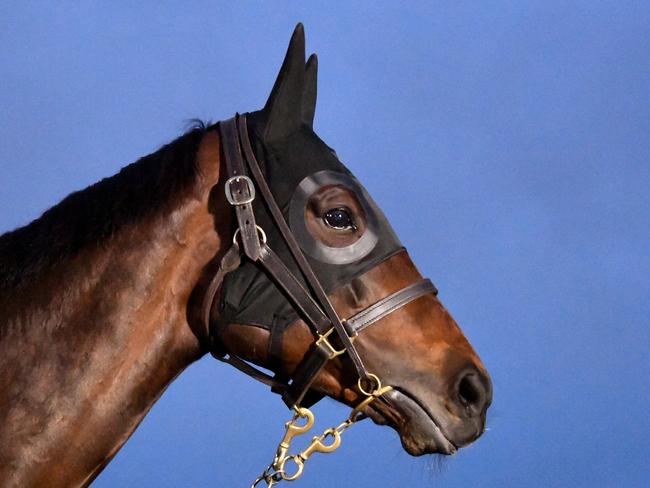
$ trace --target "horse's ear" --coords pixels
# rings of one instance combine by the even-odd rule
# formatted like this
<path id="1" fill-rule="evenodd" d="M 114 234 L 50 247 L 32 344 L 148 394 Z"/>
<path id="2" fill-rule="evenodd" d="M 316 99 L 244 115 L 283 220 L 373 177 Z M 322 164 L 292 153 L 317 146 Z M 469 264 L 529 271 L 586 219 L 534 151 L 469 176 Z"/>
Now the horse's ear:
<path id="1" fill-rule="evenodd" d="M 263 139 L 268 142 L 280 139 L 298 130 L 302 123 L 302 103 L 305 74 L 305 39 L 303 26 L 299 23 L 296 27 L 291 38 L 287 52 L 283 63 L 270 95 L 263 110 L 267 115 Z"/>
<path id="2" fill-rule="evenodd" d="M 316 55 L 314 52 L 308 59 L 305 70 L 305 78 L 302 103 L 302 119 L 303 123 L 312 128 L 316 108 L 317 90 L 317 80 L 318 60 Z"/>

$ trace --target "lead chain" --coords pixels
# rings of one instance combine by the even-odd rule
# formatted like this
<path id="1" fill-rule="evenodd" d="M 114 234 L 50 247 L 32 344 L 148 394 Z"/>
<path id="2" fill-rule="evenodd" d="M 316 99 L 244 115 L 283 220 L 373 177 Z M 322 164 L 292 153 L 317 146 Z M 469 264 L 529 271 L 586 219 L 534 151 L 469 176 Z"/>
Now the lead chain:
<path id="1" fill-rule="evenodd" d="M 285 433 L 277 449 L 274 459 L 258 478 L 252 483 L 251 488 L 256 488 L 260 486 L 272 487 L 281 481 L 294 481 L 303 475 L 305 462 L 316 452 L 325 453 L 331 453 L 340 447 L 341 435 L 356 422 L 365 418 L 364 409 L 375 400 L 392 389 L 391 385 L 382 387 L 378 378 L 373 375 L 377 387 L 369 393 L 360 388 L 366 398 L 354 408 L 348 418 L 335 427 L 326 429 L 320 436 L 314 436 L 310 444 L 299 454 L 289 454 L 291 443 L 294 438 L 307 432 L 311 429 L 314 423 L 314 415 L 309 409 L 301 407 L 294 407 L 295 413 L 291 420 L 285 423 Z M 288 472 L 285 467 L 290 460 L 296 467 L 293 473 Z M 301 418 L 305 419 L 304 424 L 298 424 Z"/>

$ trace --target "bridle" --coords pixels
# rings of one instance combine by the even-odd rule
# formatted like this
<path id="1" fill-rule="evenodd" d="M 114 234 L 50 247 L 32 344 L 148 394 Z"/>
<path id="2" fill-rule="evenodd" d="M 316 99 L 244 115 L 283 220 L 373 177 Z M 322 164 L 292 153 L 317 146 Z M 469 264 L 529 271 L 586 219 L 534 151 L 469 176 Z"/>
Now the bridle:
<path id="1" fill-rule="evenodd" d="M 347 319 L 341 319 L 300 247 L 273 195 L 257 160 L 249 138 L 246 115 L 238 115 L 220 123 L 219 128 L 228 178 L 225 183 L 226 198 L 235 210 L 237 224 L 232 245 L 221 260 L 218 270 L 208 285 L 202 304 L 202 319 L 209 335 L 211 353 L 218 359 L 228 363 L 252 377 L 270 386 L 295 413 L 293 419 L 286 423 L 286 430 L 273 461 L 252 486 L 256 486 L 263 482 L 271 486 L 282 480 L 295 480 L 302 474 L 304 463 L 314 452 L 332 452 L 339 446 L 341 433 L 358 420 L 365 418 L 364 409 L 373 401 L 392 389 L 389 385 L 383 386 L 378 376 L 367 370 L 354 344 L 354 340 L 358 333 L 414 300 L 428 293 L 437 294 L 437 290 L 428 278 L 418 281 L 382 299 Z M 259 370 L 229 351 L 224 351 L 219 339 L 221 332 L 219 322 L 211 320 L 216 305 L 218 293 L 226 274 L 240 267 L 242 254 L 265 270 L 272 278 L 317 338 L 290 380 L 277 375 L 273 377 Z M 309 390 L 317 376 L 329 360 L 346 353 L 351 360 L 358 376 L 357 387 L 365 398 L 339 426 L 327 430 L 320 436 L 314 437 L 310 445 L 299 454 L 289 456 L 288 452 L 292 438 L 308 431 L 314 423 L 313 413 L 303 405 L 316 403 L 323 395 Z M 293 273 L 268 245 L 265 232 L 256 222 L 252 204 L 259 192 L 303 278 Z M 285 470 L 285 465 L 290 459 L 297 466 L 292 474 Z M 304 425 L 297 425 L 300 418 L 306 419 Z M 329 444 L 324 441 L 331 437 Z"/>

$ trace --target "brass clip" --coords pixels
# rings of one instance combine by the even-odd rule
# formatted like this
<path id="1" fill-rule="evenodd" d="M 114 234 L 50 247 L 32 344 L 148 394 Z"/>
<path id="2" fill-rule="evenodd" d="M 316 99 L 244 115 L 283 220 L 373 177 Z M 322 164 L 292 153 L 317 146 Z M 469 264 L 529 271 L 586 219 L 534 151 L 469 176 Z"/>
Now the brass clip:
<path id="1" fill-rule="evenodd" d="M 316 346 L 324 345 L 328 349 L 330 354 L 329 358 L 330 360 L 336 357 L 345 353 L 346 349 L 344 348 L 340 350 L 335 349 L 331 343 L 330 343 L 328 338 L 335 329 L 336 328 L 332 327 L 324 334 L 319 334 L 319 337 L 316 342 Z"/>
<path id="2" fill-rule="evenodd" d="M 363 410 L 371 403 L 382 395 L 393 389 L 390 385 L 382 387 L 381 382 L 376 375 L 369 373 L 366 379 L 370 380 L 369 390 L 365 390 L 361 378 L 358 383 L 359 390 L 367 397 L 353 409 L 349 417 L 336 427 L 327 429 L 319 436 L 314 436 L 310 444 L 300 454 L 288 455 L 291 444 L 294 438 L 305 433 L 311 429 L 314 423 L 314 415 L 309 409 L 296 406 L 294 408 L 295 413 L 292 419 L 285 423 L 285 433 L 278 447 L 273 461 L 266 469 L 253 483 L 251 488 L 255 488 L 264 483 L 267 488 L 271 488 L 282 480 L 291 481 L 298 479 L 303 473 L 305 462 L 315 453 L 332 453 L 341 446 L 341 434 L 347 430 L 351 425 L 365 417 Z M 332 347 L 327 338 L 334 329 L 333 328 L 321 336 L 316 343 L 323 344 L 333 353 L 332 357 L 342 354 L 345 350 L 338 351 Z M 285 468 L 290 460 L 296 465 L 295 472 L 289 473 Z M 300 418 L 306 419 L 302 426 L 297 423 Z M 329 444 L 325 442 L 329 436 L 332 440 Z"/>
<path id="3" fill-rule="evenodd" d="M 305 461 L 313 454 L 317 452 L 324 453 L 329 453 L 333 452 L 340 447 L 341 441 L 340 432 L 332 428 L 325 431 L 321 436 L 314 436 L 309 446 L 298 455 Z M 333 438 L 331 444 L 325 444 L 323 441 L 329 437 Z"/>
<path id="4" fill-rule="evenodd" d="M 295 414 L 292 419 L 285 423 L 286 430 L 284 435 L 278 446 L 274 466 L 277 469 L 281 469 L 283 462 L 290 447 L 291 443 L 294 438 L 307 432 L 311 429 L 314 423 L 314 414 L 309 409 L 301 407 L 295 407 Z M 306 418 L 304 425 L 298 425 L 297 422 L 299 418 Z"/>
<path id="5" fill-rule="evenodd" d="M 330 428 L 325 431 L 321 436 L 314 436 L 311 443 L 299 454 L 291 456 L 285 458 L 279 466 L 279 470 L 282 474 L 282 479 L 289 481 L 295 480 L 302 475 L 304 468 L 304 464 L 315 452 L 325 453 L 329 453 L 333 452 L 340 447 L 341 441 L 340 433 L 336 429 Z M 289 460 L 293 461 L 297 468 L 293 474 L 288 474 L 284 467 Z M 332 437 L 332 441 L 329 445 L 323 442 L 328 437 Z"/>

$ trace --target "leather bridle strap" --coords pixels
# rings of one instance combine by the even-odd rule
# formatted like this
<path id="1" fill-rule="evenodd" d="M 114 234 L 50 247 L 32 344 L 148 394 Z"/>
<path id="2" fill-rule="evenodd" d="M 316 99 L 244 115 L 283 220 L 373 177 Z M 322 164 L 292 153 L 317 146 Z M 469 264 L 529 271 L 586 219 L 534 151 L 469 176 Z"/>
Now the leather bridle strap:
<path id="1" fill-rule="evenodd" d="M 215 343 L 218 338 L 218 334 L 211 333 L 211 317 L 216 300 L 214 300 L 219 290 L 227 273 L 233 271 L 239 267 L 241 263 L 241 252 L 238 245 L 235 242 L 221 259 L 219 266 L 217 271 L 210 281 L 206 290 L 201 307 L 202 320 L 205 327 L 208 331 L 208 336 L 210 343 L 210 351 L 213 356 L 219 360 L 227 363 L 263 383 L 275 388 L 286 389 L 286 384 L 278 381 L 274 378 L 252 366 L 242 359 L 235 355 L 228 352 L 219 353 L 219 345 Z"/>
<path id="2" fill-rule="evenodd" d="M 422 296 L 430 293 L 437 296 L 438 290 L 429 279 L 422 279 L 382 299 L 343 321 L 346 327 L 350 329 L 355 335 L 368 327 L 384 318 L 393 312 Z M 301 392 L 308 389 L 317 375 L 331 357 L 331 350 L 323 351 L 319 348 L 313 350 L 301 364 L 294 374 L 294 379 L 288 389 L 283 395 L 283 400 L 289 405 L 301 399 Z M 335 352 L 341 354 L 344 350 Z"/>
<path id="3" fill-rule="evenodd" d="M 301 272 L 306 280 L 320 307 L 325 313 L 336 334 L 344 350 L 350 357 L 361 380 L 369 379 L 369 375 L 346 329 L 331 303 L 326 293 L 312 269 L 289 227 L 268 185 L 260 168 L 251 145 L 248 133 L 246 115 L 235 116 L 235 123 L 238 127 L 239 141 L 244 152 L 244 158 L 275 223 Z M 298 368 L 290 387 L 282 395 L 284 401 L 291 407 L 301 402 L 319 372 L 329 359 L 336 355 L 329 341 L 326 339 L 317 341 Z M 306 315 L 311 321 L 316 333 L 321 337 L 329 333 L 329 329 L 322 330 L 312 315 Z M 272 274 L 281 285 L 283 280 L 278 276 Z M 264 265 L 263 255 L 260 260 Z"/>
<path id="4" fill-rule="evenodd" d="M 260 253 L 259 262 L 266 268 L 289 297 L 302 316 L 306 317 L 310 323 L 312 328 L 319 334 L 325 334 L 329 327 L 329 322 L 327 318 L 320 309 L 318 305 L 295 276 L 269 247 L 266 243 L 262 243 Z"/>
<path id="5" fill-rule="evenodd" d="M 414 300 L 426 294 L 431 293 L 434 295 L 438 295 L 438 290 L 429 279 L 422 279 L 382 299 L 374 304 L 359 312 L 352 317 L 346 320 L 346 325 L 350 327 L 355 333 L 359 333 L 366 328 Z"/>
<path id="6" fill-rule="evenodd" d="M 337 333 L 340 341 L 348 353 L 360 378 L 366 379 L 368 374 L 359 355 L 332 304 L 297 242 L 273 196 L 260 168 L 251 145 L 248 133 L 246 114 L 237 118 L 240 139 L 246 160 L 257 185 L 280 232 L 299 268 L 315 295 L 318 302 Z"/>
<path id="7" fill-rule="evenodd" d="M 245 254 L 254 262 L 259 258 L 260 248 L 260 240 L 257 234 L 257 228 L 252 203 L 255 197 L 255 187 L 247 174 L 245 164 L 243 160 L 237 135 L 236 124 L 230 120 L 220 125 L 227 172 L 229 177 L 225 184 L 225 191 L 228 202 L 235 207 L 239 230 Z"/>
<path id="8" fill-rule="evenodd" d="M 283 399 L 289 406 L 298 405 L 320 371 L 331 358 L 331 351 L 325 346 L 319 346 L 310 352 L 294 375 L 294 379 L 291 384 L 280 381 L 259 370 L 237 356 L 229 353 L 225 357 L 215 356 L 219 360 L 226 362 L 248 375 L 267 385 L 271 386 L 279 392 L 282 392 Z M 437 296 L 438 290 L 428 279 L 422 279 L 386 297 L 357 313 L 344 321 L 345 325 L 358 333 L 386 317 L 395 311 L 413 301 L 429 293 Z M 223 280 L 223 274 L 219 277 Z"/>
<path id="9" fill-rule="evenodd" d="M 238 227 L 235 233 L 233 246 L 223 260 L 217 273 L 210 282 L 203 304 L 203 318 L 210 333 L 211 341 L 215 342 L 220 333 L 212 331 L 210 318 L 217 291 L 227 273 L 239 266 L 239 249 L 236 236 L 240 233 L 244 253 L 254 262 L 258 262 L 271 275 L 318 338 L 294 373 L 292 383 L 288 384 L 260 371 L 235 355 L 228 353 L 220 355 L 216 344 L 210 344 L 213 355 L 279 391 L 288 406 L 293 407 L 300 404 L 318 374 L 330 359 L 347 352 L 357 371 L 360 381 L 372 379 L 352 342 L 357 333 L 403 306 L 427 293 L 438 293 L 429 280 L 422 280 L 397 291 L 346 320 L 340 319 L 288 226 L 264 178 L 251 146 L 246 125 L 246 116 L 238 116 L 220 123 L 220 129 L 229 179 L 225 183 L 226 198 L 236 209 Z M 256 225 L 252 204 L 255 197 L 255 183 L 259 190 L 278 228 L 310 290 L 306 289 L 303 284 L 267 245 L 264 231 Z M 337 351 L 328 338 L 335 331 L 342 348 Z M 246 162 L 256 183 L 247 176 Z"/>
<path id="10" fill-rule="evenodd" d="M 234 237 L 234 245 L 237 246 L 237 235 L 241 234 L 244 252 L 251 261 L 259 263 L 273 278 L 278 284 L 311 329 L 319 336 L 326 334 L 331 326 L 332 320 L 322 309 L 322 303 L 318 296 L 322 296 L 340 324 L 339 319 L 294 239 L 270 191 L 253 153 L 247 133 L 245 116 L 240 123 L 238 115 L 219 124 L 228 177 L 225 186 L 227 200 L 236 208 L 238 223 L 238 227 Z M 311 288 L 320 290 L 320 294 L 316 291 L 316 301 L 302 283 L 286 266 L 268 246 L 263 230 L 257 226 L 251 204 L 255 197 L 255 186 L 247 173 L 246 162 L 250 166 L 259 189 L 269 209 L 277 220 L 282 236 L 293 253 L 299 253 L 306 268 L 297 263 L 305 276 L 311 274 L 315 284 L 309 283 Z M 212 345 L 213 355 L 265 383 L 269 384 L 270 377 L 264 373 L 247 370 L 243 365 L 250 366 L 241 359 L 232 354 L 220 355 L 218 348 Z M 289 385 L 280 386 L 274 378 L 273 386 L 275 390 L 283 392 L 289 390 Z M 314 378 L 310 381 L 302 383 L 308 386 L 295 397 L 302 400 Z M 213 302 L 217 292 L 212 285 L 209 290 Z M 320 344 L 316 347 L 324 354 L 328 353 L 326 347 Z M 243 140 L 246 153 L 244 159 L 241 152 Z M 214 338 L 220 336 L 218 332 L 209 334 Z M 208 327 L 213 323 L 209 320 Z"/>
<path id="11" fill-rule="evenodd" d="M 238 120 L 242 117 L 238 116 L 219 123 L 227 169 L 229 177 L 225 184 L 225 191 L 227 199 L 236 209 L 238 224 L 233 243 L 237 246 L 237 233 L 241 234 L 244 252 L 251 261 L 260 263 L 278 283 L 305 318 L 309 326 L 320 335 L 328 330 L 330 319 L 321 309 L 321 304 L 316 302 L 298 279 L 266 244 L 266 238 L 263 230 L 257 226 L 252 207 L 252 203 L 255 197 L 255 186 L 252 180 L 248 177 L 246 163 L 256 170 L 254 177 L 268 207 L 273 211 L 280 212 L 252 153 L 246 130 L 244 128 L 245 140 L 249 143 L 245 158 L 242 157 L 240 136 L 242 131 L 238 131 Z M 293 237 L 287 227 L 288 234 L 282 232 L 283 238 Z M 240 123 L 245 127 L 245 115 Z M 287 225 L 280 213 L 280 217 L 285 226 Z"/>

